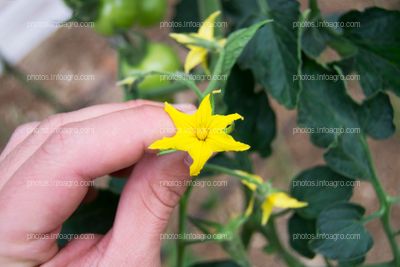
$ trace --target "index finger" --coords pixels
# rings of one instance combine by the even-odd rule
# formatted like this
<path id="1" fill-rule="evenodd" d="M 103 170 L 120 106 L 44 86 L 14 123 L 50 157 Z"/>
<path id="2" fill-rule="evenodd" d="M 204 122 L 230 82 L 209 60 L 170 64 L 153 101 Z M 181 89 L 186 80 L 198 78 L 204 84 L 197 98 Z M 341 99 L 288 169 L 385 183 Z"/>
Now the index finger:
<path id="1" fill-rule="evenodd" d="M 90 134 L 74 134 L 63 132 L 57 132 L 51 136 L 47 140 L 17 171 L 3 188 L 0 198 L 0 203 L 8 203 L 0 206 L 0 229 L 4 229 L 7 235 L 14 234 L 21 238 L 25 238 L 26 233 L 41 233 L 50 232 L 63 223 L 75 210 L 87 192 L 86 186 L 37 186 L 28 186 L 30 181 L 38 181 L 45 185 L 54 185 L 54 182 L 62 182 L 71 181 L 76 182 L 87 181 L 132 165 L 141 158 L 149 145 L 154 141 L 164 136 L 173 134 L 175 129 L 170 119 L 161 107 L 142 106 L 134 109 L 120 111 L 84 121 L 68 124 L 68 129 L 90 129 Z M 12 225 L 3 225 L 12 220 Z"/>

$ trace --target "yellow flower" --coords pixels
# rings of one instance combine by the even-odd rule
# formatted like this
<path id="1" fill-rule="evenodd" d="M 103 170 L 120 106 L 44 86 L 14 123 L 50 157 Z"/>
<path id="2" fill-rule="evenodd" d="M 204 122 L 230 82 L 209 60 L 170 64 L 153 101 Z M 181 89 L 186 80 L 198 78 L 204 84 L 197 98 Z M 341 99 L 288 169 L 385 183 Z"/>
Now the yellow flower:
<path id="1" fill-rule="evenodd" d="M 241 176 L 245 176 L 252 180 L 249 181 L 245 180 L 242 179 L 241 182 L 251 190 L 254 191 L 256 190 L 257 186 L 263 183 L 263 179 L 258 175 L 253 174 L 240 170 L 234 170 L 235 173 Z"/>
<path id="2" fill-rule="evenodd" d="M 210 42 L 217 42 L 221 46 L 223 46 L 226 40 L 224 39 L 217 41 L 214 36 L 214 27 L 216 18 L 220 15 L 221 11 L 217 11 L 213 13 L 205 20 L 197 33 L 183 34 L 179 34 L 173 33 L 169 35 L 178 42 L 183 44 L 187 46 L 190 50 L 187 56 L 184 67 L 186 73 L 189 73 L 189 71 L 201 63 L 206 70 L 207 68 L 207 58 L 208 50 L 204 47 L 193 45 L 196 41 L 196 39 L 201 39 Z"/>
<path id="3" fill-rule="evenodd" d="M 270 216 L 272 212 L 273 207 L 286 208 L 300 208 L 304 207 L 308 205 L 306 202 L 301 202 L 294 198 L 292 198 L 285 193 L 283 192 L 275 192 L 270 194 L 269 194 L 264 201 L 261 207 L 262 211 L 262 225 L 265 225 L 267 223 Z"/>
<path id="4" fill-rule="evenodd" d="M 274 192 L 267 195 L 264 201 L 261 206 L 262 212 L 262 225 L 266 225 L 274 207 L 283 208 L 300 208 L 304 207 L 308 205 L 308 203 L 299 201 L 295 198 L 291 198 L 290 196 L 283 192 Z M 264 182 L 260 176 L 252 174 L 238 170 L 234 171 L 240 175 L 244 175 L 248 177 L 252 178 L 253 181 L 240 180 L 242 183 L 250 189 L 253 193 L 250 200 L 245 212 L 245 216 L 249 216 L 253 211 L 255 200 L 255 192 L 258 186 L 259 186 Z"/>
<path id="5" fill-rule="evenodd" d="M 207 161 L 214 152 L 231 151 L 243 151 L 251 148 L 246 144 L 235 141 L 232 136 L 225 132 L 225 128 L 234 121 L 240 119 L 244 119 L 239 114 L 219 115 L 213 115 L 210 100 L 210 95 L 207 95 L 201 103 L 196 113 L 192 114 L 186 114 L 179 111 L 167 103 L 165 103 L 165 110 L 171 118 L 177 129 L 176 134 L 172 137 L 166 137 L 153 143 L 148 147 L 151 149 L 162 149 L 160 150 L 173 149 L 187 151 L 193 160 L 193 162 L 190 167 L 190 176 L 197 176 Z"/>

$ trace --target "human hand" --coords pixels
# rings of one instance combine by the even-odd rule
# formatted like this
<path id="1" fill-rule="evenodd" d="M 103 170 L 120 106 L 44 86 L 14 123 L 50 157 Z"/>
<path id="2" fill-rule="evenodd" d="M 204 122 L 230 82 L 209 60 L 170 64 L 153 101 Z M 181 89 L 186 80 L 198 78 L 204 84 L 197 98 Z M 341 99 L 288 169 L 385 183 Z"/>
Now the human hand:
<path id="1" fill-rule="evenodd" d="M 125 103 L 94 106 L 73 112 L 55 115 L 41 122 L 36 122 L 23 125 L 16 130 L 0 156 L 0 266 L 145 266 L 153 267 L 160 266 L 160 237 L 166 226 L 173 210 L 186 188 L 160 186 L 162 180 L 184 181 L 190 179 L 188 166 L 185 160 L 186 154 L 179 152 L 158 157 L 153 153 L 147 153 L 147 147 L 154 141 L 165 135 L 165 129 L 174 129 L 172 122 L 159 103 L 138 100 Z M 63 223 L 81 203 L 88 191 L 88 187 L 42 186 L 28 186 L 28 183 L 38 181 L 51 184 L 55 181 L 87 181 L 121 170 L 130 172 L 129 177 L 121 196 L 115 220 L 112 229 L 104 236 L 96 235 L 94 239 L 75 239 L 60 251 L 55 239 L 27 239 L 30 234 L 55 234 L 60 232 Z M 177 107 L 186 112 L 195 110 L 190 104 Z M 83 129 L 89 129 L 90 134 L 78 133 Z M 47 129 L 59 129 L 54 132 Z"/>

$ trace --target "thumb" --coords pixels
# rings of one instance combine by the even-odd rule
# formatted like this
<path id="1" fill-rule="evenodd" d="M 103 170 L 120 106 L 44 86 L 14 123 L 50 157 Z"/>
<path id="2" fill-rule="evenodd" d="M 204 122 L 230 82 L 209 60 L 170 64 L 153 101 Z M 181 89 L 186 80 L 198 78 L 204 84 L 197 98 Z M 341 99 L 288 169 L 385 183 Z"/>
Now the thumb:
<path id="1" fill-rule="evenodd" d="M 142 266 L 157 266 L 156 261 L 160 261 L 160 257 L 161 235 L 164 231 L 174 208 L 178 203 L 181 197 L 185 191 L 190 180 L 189 167 L 186 160 L 187 154 L 182 152 L 177 152 L 169 155 L 159 156 L 152 154 L 146 154 L 136 165 L 132 174 L 127 183 L 121 196 L 120 202 L 112 231 L 111 239 L 109 244 L 108 249 L 114 247 L 119 250 L 118 257 L 122 257 L 130 261 L 134 260 Z M 122 247 L 126 250 L 124 252 L 120 251 Z M 137 259 L 138 256 L 143 258 Z"/>

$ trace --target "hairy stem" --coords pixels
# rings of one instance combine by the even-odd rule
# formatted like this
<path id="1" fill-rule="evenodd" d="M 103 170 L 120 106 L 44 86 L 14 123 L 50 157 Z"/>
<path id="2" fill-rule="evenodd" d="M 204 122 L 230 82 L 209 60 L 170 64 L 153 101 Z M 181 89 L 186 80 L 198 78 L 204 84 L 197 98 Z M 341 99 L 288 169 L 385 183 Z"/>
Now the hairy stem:
<path id="1" fill-rule="evenodd" d="M 186 226 L 187 208 L 189 197 L 192 190 L 192 186 L 190 184 L 188 188 L 182 197 L 180 201 L 179 208 L 178 231 L 179 233 L 176 245 L 177 245 L 177 267 L 183 267 L 184 265 L 185 257 L 186 241 L 183 237 L 186 232 Z"/>
<path id="2" fill-rule="evenodd" d="M 273 215 L 268 222 L 267 226 L 265 227 L 261 227 L 260 231 L 268 240 L 273 246 L 276 251 L 281 257 L 289 267 L 304 267 L 306 266 L 302 263 L 296 258 L 286 250 L 286 249 L 281 242 L 277 233 L 276 227 L 275 224 L 275 218 Z"/>
<path id="3" fill-rule="evenodd" d="M 364 144 L 368 153 L 368 157 L 370 164 L 372 168 L 372 176 L 370 180 L 375 190 L 375 192 L 380 204 L 380 208 L 379 212 L 381 213 L 380 220 L 382 224 L 383 228 L 389 242 L 392 252 L 394 258 L 395 266 L 400 266 L 400 252 L 397 244 L 395 238 L 394 231 L 390 222 L 390 215 L 391 207 L 392 203 L 389 201 L 389 197 L 386 193 L 376 173 L 371 154 L 368 145 L 364 137 Z"/>

